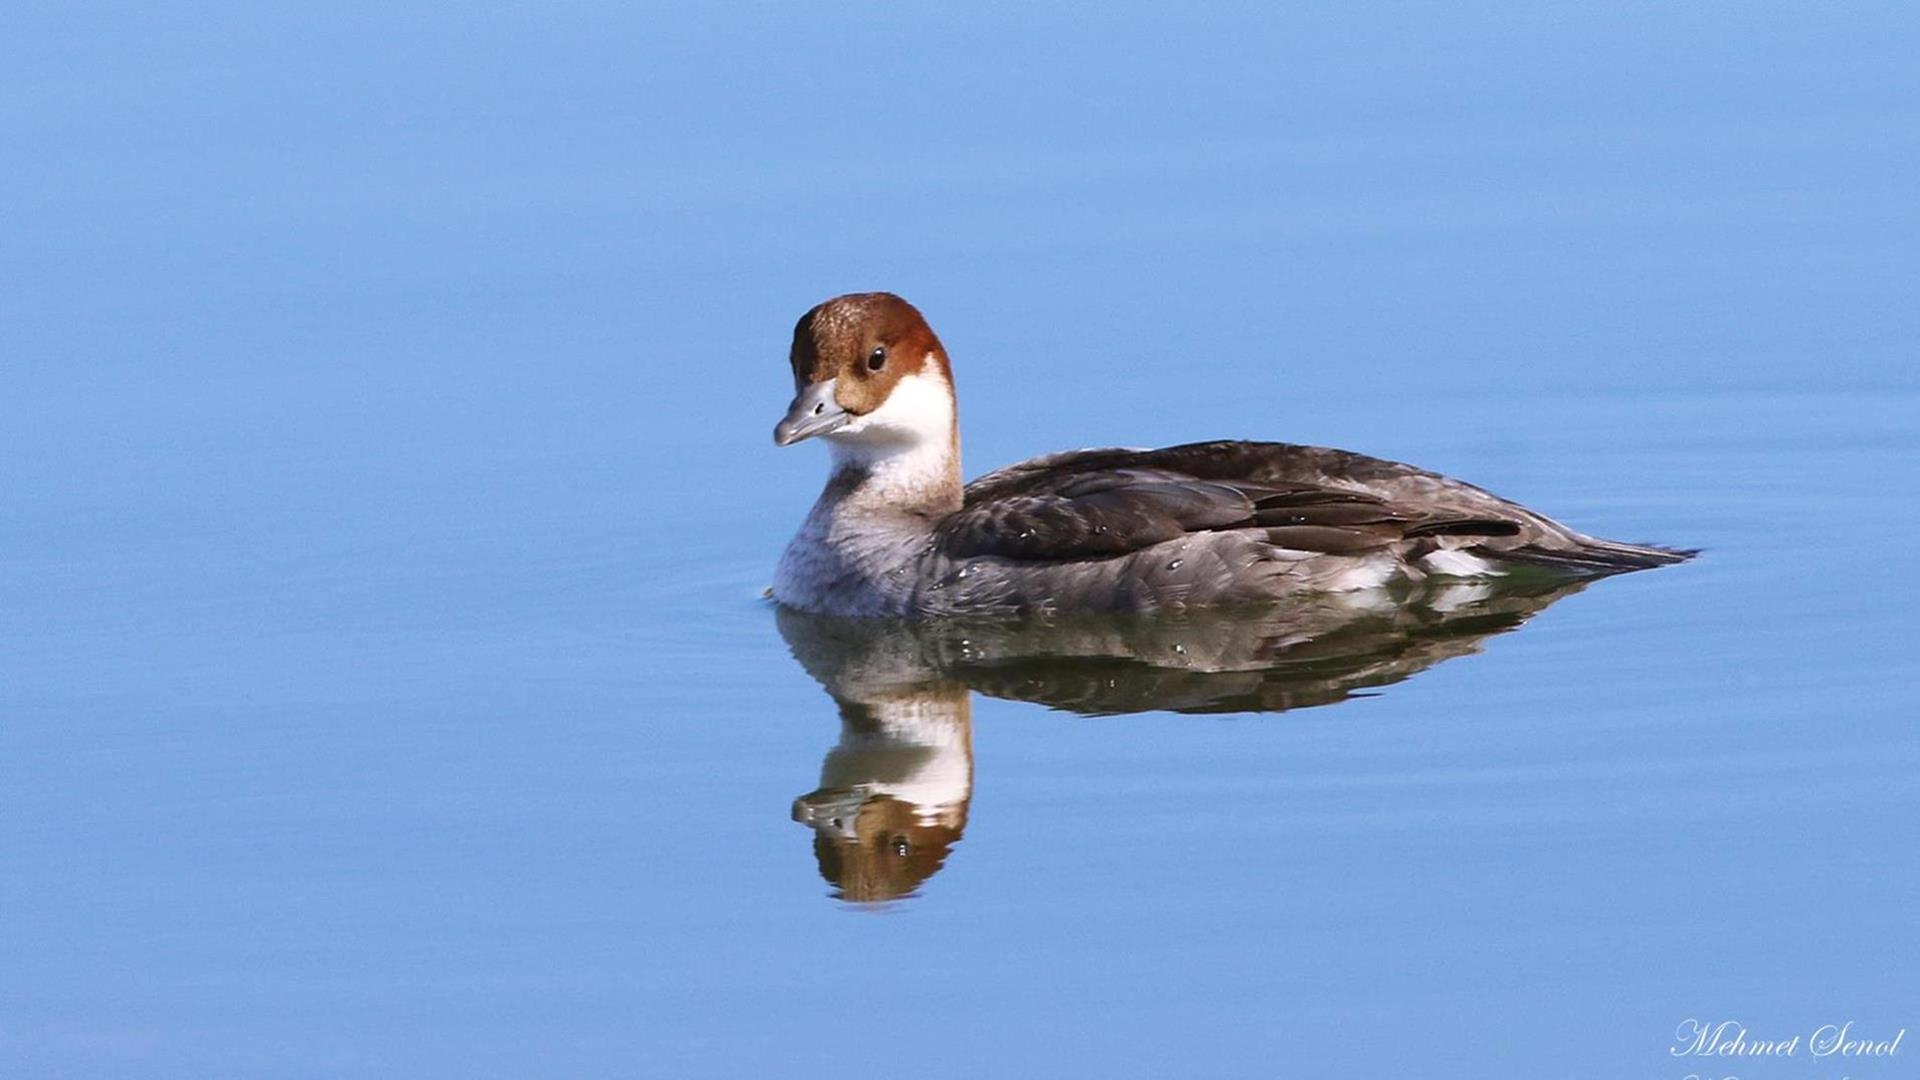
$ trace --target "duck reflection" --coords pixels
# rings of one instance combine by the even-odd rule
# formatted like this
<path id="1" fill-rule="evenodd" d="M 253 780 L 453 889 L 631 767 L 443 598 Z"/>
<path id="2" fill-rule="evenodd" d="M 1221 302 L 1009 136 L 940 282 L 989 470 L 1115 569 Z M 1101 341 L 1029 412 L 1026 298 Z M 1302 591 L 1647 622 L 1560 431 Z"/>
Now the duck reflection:
<path id="1" fill-rule="evenodd" d="M 778 627 L 795 657 L 839 705 L 841 737 L 822 763 L 820 787 L 794 801 L 793 819 L 812 827 L 820 871 L 842 900 L 871 903 L 910 896 L 942 866 L 966 825 L 972 782 L 970 691 L 1098 717 L 1152 710 L 1192 713 L 1275 712 L 1334 703 L 1397 682 L 1449 658 L 1476 653 L 1487 638 L 1511 630 L 1585 582 L 1556 580 L 1432 584 L 1410 593 L 1326 596 L 1276 609 L 1007 621 L 943 620 L 914 622 L 831 618 L 777 609 Z"/>

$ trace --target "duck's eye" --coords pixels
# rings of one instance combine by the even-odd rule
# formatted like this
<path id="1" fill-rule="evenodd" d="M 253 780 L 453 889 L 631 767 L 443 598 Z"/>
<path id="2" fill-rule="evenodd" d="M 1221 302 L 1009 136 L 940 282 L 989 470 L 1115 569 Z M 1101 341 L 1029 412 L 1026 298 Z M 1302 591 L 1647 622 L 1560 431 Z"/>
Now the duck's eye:
<path id="1" fill-rule="evenodd" d="M 875 348 L 868 357 L 866 362 L 869 369 L 877 372 L 884 368 L 887 358 L 887 349 L 883 346 Z"/>

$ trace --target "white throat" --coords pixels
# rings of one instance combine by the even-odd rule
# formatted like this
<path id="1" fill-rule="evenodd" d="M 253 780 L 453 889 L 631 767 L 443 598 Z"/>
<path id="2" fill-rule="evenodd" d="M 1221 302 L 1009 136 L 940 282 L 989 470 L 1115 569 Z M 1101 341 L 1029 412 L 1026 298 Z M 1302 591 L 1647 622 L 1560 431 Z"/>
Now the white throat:
<path id="1" fill-rule="evenodd" d="M 862 490 L 885 497 L 922 493 L 957 480 L 958 470 L 954 396 L 950 383 L 930 363 L 924 372 L 899 379 L 882 405 L 827 436 L 836 473 L 853 468 L 868 474 Z"/>
<path id="2" fill-rule="evenodd" d="M 971 795 L 970 703 L 965 690 L 955 692 L 891 697 L 871 703 L 873 728 L 843 722 L 840 742 L 823 760 L 821 787 L 859 787 L 871 793 L 891 795 L 913 805 L 917 819 L 929 824 L 966 805 Z"/>

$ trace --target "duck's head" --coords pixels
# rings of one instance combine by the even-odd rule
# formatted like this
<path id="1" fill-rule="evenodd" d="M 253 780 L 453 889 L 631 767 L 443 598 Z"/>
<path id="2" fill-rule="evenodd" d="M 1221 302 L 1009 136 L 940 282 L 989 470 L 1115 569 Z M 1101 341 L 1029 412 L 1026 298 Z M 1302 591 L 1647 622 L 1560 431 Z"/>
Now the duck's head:
<path id="1" fill-rule="evenodd" d="M 949 361 L 942 345 L 918 310 L 895 294 L 876 292 L 842 295 L 811 308 L 796 324 L 790 355 L 796 394 L 786 415 L 774 428 L 774 442 L 781 447 L 821 435 L 840 448 L 881 455 L 928 446 L 951 445 L 954 440 L 955 405 Z"/>

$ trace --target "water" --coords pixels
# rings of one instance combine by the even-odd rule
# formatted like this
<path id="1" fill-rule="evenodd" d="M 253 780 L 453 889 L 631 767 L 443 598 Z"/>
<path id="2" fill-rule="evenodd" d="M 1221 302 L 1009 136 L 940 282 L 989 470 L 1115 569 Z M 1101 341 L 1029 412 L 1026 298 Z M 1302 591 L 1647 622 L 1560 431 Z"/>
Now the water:
<path id="1" fill-rule="evenodd" d="M 1768 1038 L 1852 1019 L 1870 1035 L 1920 1025 L 1914 1011 L 1916 691 L 1905 553 L 1916 512 L 1916 17 L 1901 8 L 1285 13 L 820 12 L 236 7 L 17 10 L 4 43 L 0 456 L 0 1073 L 10 1076 L 747 1076 L 908 1070 L 918 1075 L 1899 1076 L 1910 1061 L 1680 1060 L 1667 1053 L 1684 1019 L 1736 1019 Z M 1127 639 L 1151 661 L 934 663 L 935 713 L 969 719 L 970 760 L 946 745 L 841 752 L 842 712 L 759 593 L 822 477 L 818 448 L 772 449 L 792 318 L 835 291 L 894 288 L 926 309 L 956 359 L 970 474 L 1052 448 L 1247 436 L 1341 445 L 1456 473 L 1603 535 L 1707 548 L 1695 564 L 1596 583 L 1402 678 L 1339 655 L 1230 685 L 1181 675 L 1178 654 L 1224 638 Z M 867 904 L 824 876 L 809 815 L 858 810 L 836 784 L 931 762 L 928 821 L 883 804 L 878 824 L 911 832 L 907 873 L 868 858 Z"/>

